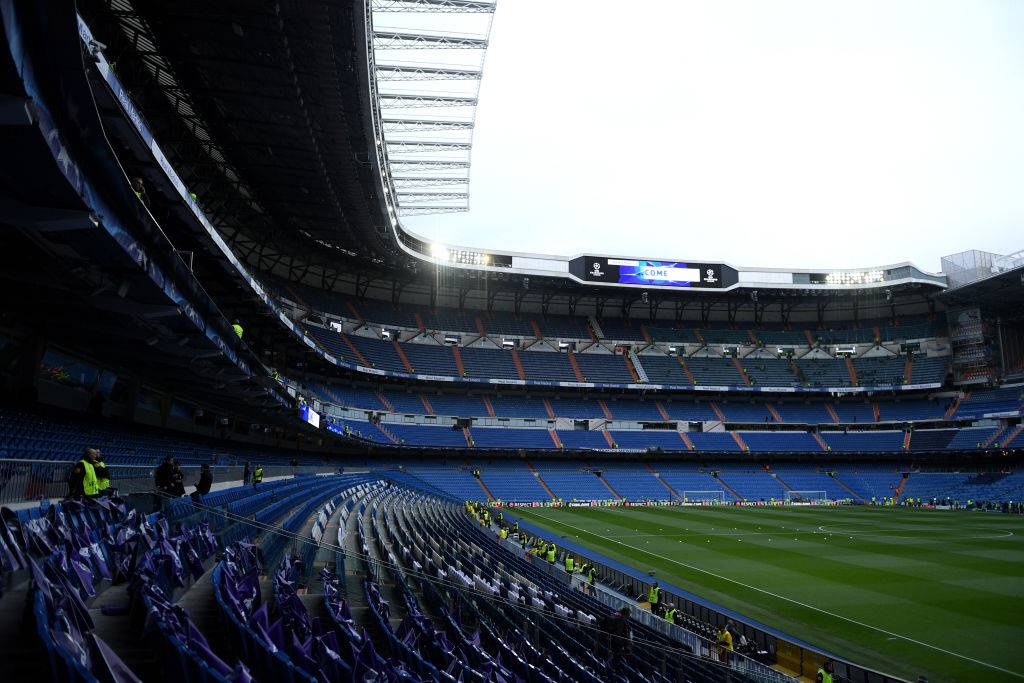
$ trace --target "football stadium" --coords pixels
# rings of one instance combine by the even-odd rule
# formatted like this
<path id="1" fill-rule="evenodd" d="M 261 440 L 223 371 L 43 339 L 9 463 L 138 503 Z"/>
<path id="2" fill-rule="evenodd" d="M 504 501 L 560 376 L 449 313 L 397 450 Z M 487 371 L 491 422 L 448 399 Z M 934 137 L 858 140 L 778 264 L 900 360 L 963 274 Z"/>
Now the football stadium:
<path id="1" fill-rule="evenodd" d="M 969 232 L 956 236 L 963 249 L 931 265 L 877 243 L 877 261 L 839 269 L 828 266 L 856 233 L 791 246 L 820 256 L 820 267 L 733 263 L 728 243 L 665 237 L 663 253 L 636 254 L 626 230 L 617 253 L 589 246 L 586 227 L 567 226 L 578 249 L 559 256 L 521 241 L 517 250 L 449 244 L 419 229 L 436 215 L 469 218 L 469 183 L 477 105 L 510 84 L 482 77 L 497 9 L 493 0 L 276 0 L 272 1 L 0 0 L 0 649 L 4 681 L 351 681 L 585 683 L 1004 681 L 1024 679 L 1024 251 L 977 249 Z"/>

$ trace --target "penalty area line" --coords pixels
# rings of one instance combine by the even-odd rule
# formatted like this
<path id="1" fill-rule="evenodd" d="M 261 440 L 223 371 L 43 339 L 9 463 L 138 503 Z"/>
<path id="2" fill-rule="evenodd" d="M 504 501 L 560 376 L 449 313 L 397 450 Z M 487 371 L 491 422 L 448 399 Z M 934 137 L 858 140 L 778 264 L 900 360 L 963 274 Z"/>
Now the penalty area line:
<path id="1" fill-rule="evenodd" d="M 603 538 L 623 547 L 666 561 L 769 596 L 885 635 L 889 637 L 911 643 L 967 661 L 1019 678 L 1024 679 L 1024 674 L 1017 672 L 980 660 L 874 626 L 797 600 L 762 589 L 693 565 L 666 557 L 635 546 L 627 544 L 610 537 L 603 537 L 589 530 L 537 513 L 539 517 L 560 525 L 568 527 L 592 536 Z"/>

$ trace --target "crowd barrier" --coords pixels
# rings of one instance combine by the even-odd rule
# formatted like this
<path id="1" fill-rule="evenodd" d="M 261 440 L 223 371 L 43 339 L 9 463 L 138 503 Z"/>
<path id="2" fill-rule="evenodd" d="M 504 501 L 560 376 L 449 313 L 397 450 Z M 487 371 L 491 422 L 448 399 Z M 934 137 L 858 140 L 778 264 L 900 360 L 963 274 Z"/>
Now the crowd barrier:
<path id="1" fill-rule="evenodd" d="M 63 498 L 68 494 L 67 478 L 75 462 L 67 461 L 44 461 L 17 459 L 0 459 L 0 506 L 24 502 Z M 123 495 L 148 491 L 153 488 L 155 466 L 107 465 L 112 472 L 111 486 L 117 488 Z M 268 465 L 263 468 L 265 478 L 306 474 L 322 474 L 336 472 L 337 468 L 325 466 L 308 466 Z M 211 466 L 214 483 L 229 481 L 242 481 L 244 466 Z M 194 486 L 199 477 L 200 465 L 182 465 L 181 469 L 183 473 L 185 486 Z"/>

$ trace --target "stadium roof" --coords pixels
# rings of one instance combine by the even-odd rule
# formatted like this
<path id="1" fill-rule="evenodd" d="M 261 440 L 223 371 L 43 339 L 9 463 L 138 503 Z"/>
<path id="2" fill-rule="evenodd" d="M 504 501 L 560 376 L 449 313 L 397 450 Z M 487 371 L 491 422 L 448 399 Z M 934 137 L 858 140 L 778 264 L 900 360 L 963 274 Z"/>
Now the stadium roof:
<path id="1" fill-rule="evenodd" d="M 500 290 L 570 296 L 621 297 L 623 304 L 659 290 L 658 299 L 686 298 L 699 289 L 718 300 L 827 295 L 842 298 L 866 290 L 886 302 L 907 292 L 918 301 L 946 288 L 945 278 L 908 264 L 833 271 L 735 267 L 722 260 L 667 259 L 663 254 L 637 258 L 587 254 L 566 257 L 469 249 L 433 244 L 401 228 L 401 214 L 464 209 L 467 205 L 473 112 L 451 113 L 452 107 L 475 104 L 493 4 L 466 0 L 366 0 L 362 3 L 309 2 L 298 4 L 232 1 L 212 9 L 204 2 L 146 3 L 135 0 L 82 0 L 80 10 L 139 105 L 172 163 L 199 198 L 208 217 L 240 256 L 260 270 L 330 288 L 338 286 L 364 293 L 370 280 L 396 291 L 438 288 Z M 617 269 L 647 267 L 667 267 L 684 281 L 623 279 Z M 446 30 L 451 15 L 472 15 L 485 20 L 475 32 Z M 476 55 L 470 59 L 443 61 L 439 53 Z M 595 256 L 602 263 L 601 278 L 593 275 Z M 416 109 L 427 98 L 437 107 Z M 414 25 L 411 14 L 429 17 Z"/>

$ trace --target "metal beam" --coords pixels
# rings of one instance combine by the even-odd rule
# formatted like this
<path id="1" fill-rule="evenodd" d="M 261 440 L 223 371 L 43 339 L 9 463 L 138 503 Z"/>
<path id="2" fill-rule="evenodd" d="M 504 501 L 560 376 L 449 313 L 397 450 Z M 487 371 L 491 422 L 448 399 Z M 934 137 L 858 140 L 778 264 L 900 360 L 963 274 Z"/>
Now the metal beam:
<path id="1" fill-rule="evenodd" d="M 404 206 L 399 208 L 399 214 L 403 216 L 426 215 L 432 214 L 453 213 L 468 212 L 469 206 L 441 206 L 419 205 L 413 206 Z"/>
<path id="2" fill-rule="evenodd" d="M 408 153 L 423 152 L 469 151 L 472 143 L 466 142 L 431 141 L 405 140 L 393 140 L 385 139 L 385 142 L 390 150 Z"/>
<path id="3" fill-rule="evenodd" d="M 464 185 L 469 183 L 468 177 L 393 177 L 392 180 L 398 190 L 405 189 L 410 189 L 423 187 Z"/>
<path id="4" fill-rule="evenodd" d="M 487 49 L 488 39 L 466 36 L 381 30 L 374 30 L 373 35 L 374 50 L 423 49 Z"/>
<path id="5" fill-rule="evenodd" d="M 465 160 L 454 160 L 450 161 L 438 160 L 400 159 L 391 158 L 389 165 L 392 172 L 400 169 L 407 170 L 420 170 L 428 168 L 433 169 L 468 169 L 470 166 L 470 162 Z"/>
<path id="6" fill-rule="evenodd" d="M 471 120 L 452 120 L 387 117 L 382 117 L 382 123 L 386 129 L 394 131 L 415 131 L 438 130 L 472 130 L 475 123 Z"/>
<path id="7" fill-rule="evenodd" d="M 468 201 L 469 196 L 468 192 L 453 192 L 449 193 L 441 192 L 439 193 L 398 193 L 397 197 L 399 202 L 407 201 L 416 204 L 424 202 L 445 201 Z"/>
<path id="8" fill-rule="evenodd" d="M 372 12 L 391 13 L 494 13 L 496 6 L 494 2 L 482 2 L 475 0 L 372 0 L 371 5 Z"/>
<path id="9" fill-rule="evenodd" d="M 482 76 L 482 70 L 478 69 L 416 65 L 384 64 L 379 63 L 375 65 L 378 81 L 415 81 L 438 80 L 480 80 Z"/>
<path id="10" fill-rule="evenodd" d="M 382 109 L 441 107 L 464 107 L 475 106 L 479 99 L 475 96 L 430 94 L 426 93 L 379 93 L 380 105 Z"/>

